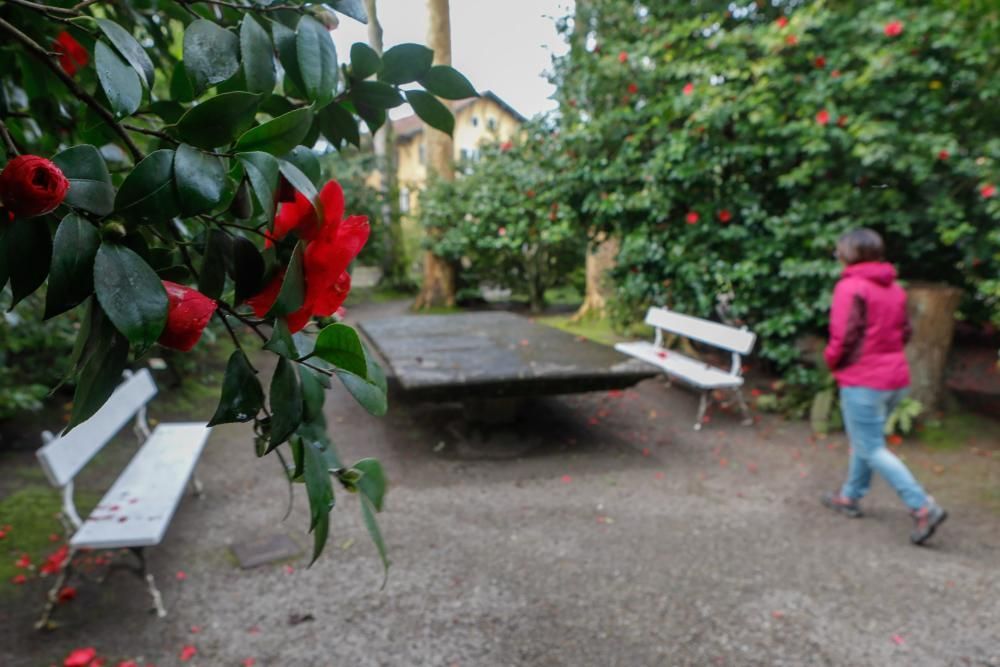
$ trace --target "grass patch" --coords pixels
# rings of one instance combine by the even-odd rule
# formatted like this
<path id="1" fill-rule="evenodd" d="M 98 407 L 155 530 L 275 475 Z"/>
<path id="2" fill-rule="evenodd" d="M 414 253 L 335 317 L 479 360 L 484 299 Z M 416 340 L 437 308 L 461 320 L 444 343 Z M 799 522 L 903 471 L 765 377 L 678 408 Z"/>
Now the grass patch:
<path id="1" fill-rule="evenodd" d="M 352 289 L 345 302 L 345 308 L 356 307 L 360 305 L 375 303 L 375 304 L 401 300 L 411 299 L 415 296 L 413 290 L 407 290 L 394 287 L 387 287 L 375 286 L 377 287 L 359 288 Z"/>
<path id="2" fill-rule="evenodd" d="M 540 324 L 558 329 L 575 336 L 580 336 L 601 344 L 610 346 L 628 339 L 613 330 L 608 319 L 594 319 L 586 318 L 578 322 L 571 322 L 571 315 L 540 316 L 534 320 Z"/>
<path id="3" fill-rule="evenodd" d="M 971 444 L 979 444 L 1000 442 L 1000 423 L 992 419 L 970 412 L 955 412 L 944 415 L 940 418 L 925 421 L 918 434 L 921 442 L 929 448 L 944 451 L 960 449 Z"/>
<path id="4" fill-rule="evenodd" d="M 65 540 L 64 529 L 58 517 L 62 505 L 60 492 L 50 487 L 30 485 L 12 494 L 0 501 L 0 528 L 11 527 L 0 542 L 0 591 L 12 585 L 10 580 L 18 574 L 25 574 L 31 578 L 33 573 L 16 567 L 14 563 L 23 554 L 28 554 L 36 567 Z M 100 499 L 98 494 L 86 492 L 77 492 L 75 498 L 80 516 L 87 516 Z M 53 542 L 49 537 L 54 534 L 59 536 L 59 542 Z"/>

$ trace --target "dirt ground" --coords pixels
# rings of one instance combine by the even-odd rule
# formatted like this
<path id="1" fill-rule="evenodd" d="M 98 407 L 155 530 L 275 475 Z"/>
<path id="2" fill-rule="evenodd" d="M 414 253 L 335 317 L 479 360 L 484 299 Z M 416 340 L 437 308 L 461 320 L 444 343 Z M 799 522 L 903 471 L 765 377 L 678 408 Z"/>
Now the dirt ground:
<path id="1" fill-rule="evenodd" d="M 860 520 L 844 519 L 819 506 L 818 495 L 842 481 L 847 451 L 842 436 L 814 441 L 805 425 L 764 416 L 755 428 L 740 427 L 737 416 L 716 412 L 703 432 L 691 430 L 697 397 L 653 379 L 629 391 L 533 400 L 512 426 L 475 430 L 463 422 L 460 406 L 419 404 L 392 397 L 389 416 L 371 418 L 338 387 L 327 400 L 328 419 L 344 460 L 378 456 L 392 484 L 381 522 L 393 565 L 383 590 L 380 564 L 361 521 L 356 498 L 339 492 L 326 554 L 307 570 L 308 518 L 304 489 L 297 487 L 294 511 L 282 524 L 288 493 L 277 462 L 255 459 L 249 427 L 216 428 L 198 469 L 208 495 L 183 500 L 163 545 L 149 552 L 170 615 L 162 620 L 149 615 L 145 588 L 124 572 L 102 585 L 81 582 L 76 600 L 59 608 L 60 629 L 43 635 L 31 630 L 48 580 L 32 581 L 0 596 L 0 665 L 7 667 L 58 665 L 74 647 L 95 646 L 111 667 L 126 659 L 142 665 L 375 666 L 590 666 L 701 665 L 1000 666 L 1000 443 L 981 441 L 954 451 L 935 451 L 904 443 L 898 450 L 952 516 L 927 548 L 908 544 L 910 521 L 897 497 L 879 480 Z M 237 568 L 229 544 L 283 531 L 305 547 L 301 558 L 248 570 Z M 399 310 L 385 305 L 354 310 L 354 317 L 375 317 Z M 195 647 L 194 658 L 180 662 L 184 646 Z"/>

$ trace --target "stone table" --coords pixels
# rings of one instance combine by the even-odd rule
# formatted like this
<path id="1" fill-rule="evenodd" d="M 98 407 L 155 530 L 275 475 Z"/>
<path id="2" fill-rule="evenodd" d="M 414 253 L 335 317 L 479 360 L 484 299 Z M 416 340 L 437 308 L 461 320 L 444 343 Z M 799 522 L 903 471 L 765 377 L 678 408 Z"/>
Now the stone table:
<path id="1" fill-rule="evenodd" d="M 621 354 L 613 349 L 507 312 L 477 312 L 449 315 L 412 315 L 360 321 L 360 328 L 386 362 L 400 389 L 410 397 L 420 400 L 455 400 L 513 398 L 628 388 L 644 379 L 658 375 L 659 369 Z"/>

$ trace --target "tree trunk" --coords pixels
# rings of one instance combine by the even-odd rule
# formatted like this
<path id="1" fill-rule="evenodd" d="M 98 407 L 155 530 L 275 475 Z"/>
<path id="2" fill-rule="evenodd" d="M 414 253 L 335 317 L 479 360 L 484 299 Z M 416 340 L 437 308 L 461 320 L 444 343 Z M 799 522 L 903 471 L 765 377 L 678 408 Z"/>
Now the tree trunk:
<path id="1" fill-rule="evenodd" d="M 444 306 L 450 307 L 455 305 L 455 269 L 449 262 L 427 250 L 424 259 L 423 285 L 414 305 L 415 310 Z M 449 0 L 427 0 L 429 18 L 428 45 L 434 52 L 434 63 L 438 65 L 451 65 L 451 46 Z M 453 143 L 451 137 L 426 125 L 424 133 L 427 145 L 428 172 L 435 174 L 440 178 L 450 181 L 454 180 L 454 168 Z"/>
<path id="2" fill-rule="evenodd" d="M 605 232 L 600 232 L 593 242 L 592 252 L 588 251 L 586 259 L 586 291 L 584 302 L 573 317 L 572 322 L 580 321 L 586 318 L 601 319 L 607 315 L 608 301 L 613 298 L 614 292 L 608 273 L 615 267 L 617 255 L 620 248 L 620 241 L 614 237 L 608 237 Z"/>
<path id="3" fill-rule="evenodd" d="M 401 224 L 398 199 L 397 169 L 394 134 L 391 119 L 374 136 L 373 141 L 376 167 L 380 175 L 380 183 L 382 222 L 382 282 L 395 286 L 402 284 L 406 281 L 406 261 L 403 251 Z M 377 15 L 377 0 L 365 0 L 365 8 L 369 18 L 368 35 L 369 45 L 381 56 L 383 52 L 383 30 Z"/>
<path id="4" fill-rule="evenodd" d="M 940 407 L 944 392 L 944 373 L 954 333 L 955 313 L 963 296 L 960 289 L 941 284 L 913 284 L 908 287 L 908 311 L 913 333 L 906 350 L 911 372 L 911 397 L 923 404 L 925 411 L 935 410 Z"/>

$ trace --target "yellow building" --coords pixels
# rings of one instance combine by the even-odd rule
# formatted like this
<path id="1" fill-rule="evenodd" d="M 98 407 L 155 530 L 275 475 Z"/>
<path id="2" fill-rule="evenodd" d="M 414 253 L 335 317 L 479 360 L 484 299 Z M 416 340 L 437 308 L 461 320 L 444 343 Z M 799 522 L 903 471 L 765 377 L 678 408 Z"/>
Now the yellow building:
<path id="1" fill-rule="evenodd" d="M 454 139 L 454 156 L 456 163 L 465 159 L 477 159 L 481 144 L 507 141 L 515 136 L 526 119 L 491 91 L 485 91 L 477 98 L 471 98 L 454 103 L 451 108 L 455 119 Z M 426 160 L 426 132 L 437 132 L 427 128 L 415 114 L 392 122 L 395 134 L 398 183 L 400 195 L 400 209 L 404 216 L 415 210 L 418 193 L 426 182 L 427 177 Z"/>

